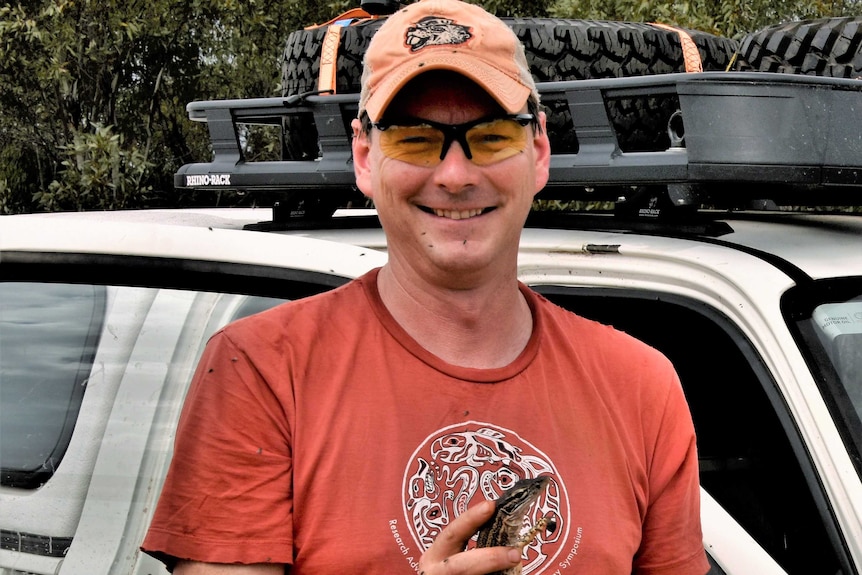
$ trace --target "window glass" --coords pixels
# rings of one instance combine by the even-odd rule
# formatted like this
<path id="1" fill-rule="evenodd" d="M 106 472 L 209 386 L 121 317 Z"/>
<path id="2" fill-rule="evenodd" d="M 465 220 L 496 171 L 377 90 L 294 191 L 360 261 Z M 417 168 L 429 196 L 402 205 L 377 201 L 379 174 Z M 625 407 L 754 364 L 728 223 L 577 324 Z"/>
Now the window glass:
<path id="1" fill-rule="evenodd" d="M 0 424 L 0 464 L 2 468 L 2 485 L 30 489 L 39 487 L 53 475 L 66 453 L 82 401 L 105 319 L 107 287 L 91 285 L 16 282 L 0 283 Z M 230 321 L 265 310 L 287 300 L 258 296 L 243 296 Z"/>
<path id="2" fill-rule="evenodd" d="M 279 304 L 284 303 L 289 300 L 277 298 L 258 296 L 246 296 L 240 305 L 232 316 L 231 321 L 257 313 L 264 311 Z"/>
<path id="3" fill-rule="evenodd" d="M 36 283 L 1 283 L 0 288 L 0 411 L 0 463 L 2 467 L 2 485 L 17 487 L 34 488 L 45 482 L 60 464 L 66 451 L 87 383 L 104 318 L 106 295 L 106 288 L 102 286 Z"/>
<path id="4" fill-rule="evenodd" d="M 817 282 L 791 290 L 783 302 L 783 308 L 789 324 L 816 377 L 818 385 L 860 476 L 862 478 L 862 278 L 844 278 Z"/>
<path id="5" fill-rule="evenodd" d="M 821 345 L 825 348 L 826 355 L 847 393 L 849 402 L 849 406 L 859 418 L 862 413 L 862 296 L 851 301 L 834 303 L 826 303 L 816 306 L 812 315 L 812 322 Z"/>

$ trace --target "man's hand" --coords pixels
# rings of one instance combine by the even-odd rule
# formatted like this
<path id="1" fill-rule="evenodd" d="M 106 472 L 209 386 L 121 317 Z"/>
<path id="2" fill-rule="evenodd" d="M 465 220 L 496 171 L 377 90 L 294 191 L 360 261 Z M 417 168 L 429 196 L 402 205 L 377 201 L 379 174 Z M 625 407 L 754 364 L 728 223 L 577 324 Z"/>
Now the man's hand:
<path id="1" fill-rule="evenodd" d="M 488 547 L 463 551 L 466 542 L 494 513 L 496 504 L 492 501 L 486 501 L 469 509 L 450 523 L 438 536 L 432 545 L 421 557 L 419 563 L 419 575 L 481 575 L 510 568 L 521 561 L 521 554 L 518 549 L 507 547 Z"/>

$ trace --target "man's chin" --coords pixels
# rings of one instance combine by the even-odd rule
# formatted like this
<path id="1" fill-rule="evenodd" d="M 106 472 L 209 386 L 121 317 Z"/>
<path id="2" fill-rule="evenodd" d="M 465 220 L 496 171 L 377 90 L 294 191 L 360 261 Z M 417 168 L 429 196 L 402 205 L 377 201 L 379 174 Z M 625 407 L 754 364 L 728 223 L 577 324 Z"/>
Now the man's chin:
<path id="1" fill-rule="evenodd" d="M 441 249 L 431 250 L 435 253 L 429 254 L 429 259 L 436 268 L 444 273 L 453 275 L 457 279 L 481 274 L 491 266 L 495 259 L 474 245 L 472 250 L 465 249 L 461 246 L 454 246 L 455 249 L 445 250 Z"/>

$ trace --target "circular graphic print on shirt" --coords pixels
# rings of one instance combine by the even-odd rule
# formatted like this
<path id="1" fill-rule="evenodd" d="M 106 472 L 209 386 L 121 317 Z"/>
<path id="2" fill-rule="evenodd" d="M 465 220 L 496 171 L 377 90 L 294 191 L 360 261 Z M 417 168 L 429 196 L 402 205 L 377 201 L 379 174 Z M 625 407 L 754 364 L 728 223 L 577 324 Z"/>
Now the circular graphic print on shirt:
<path id="1" fill-rule="evenodd" d="M 524 521 L 523 531 L 527 530 L 541 517 L 553 518 L 557 526 L 553 533 L 544 532 L 525 549 L 524 574 L 531 573 L 543 565 L 551 565 L 561 551 L 562 542 L 567 541 L 570 527 L 570 513 L 567 491 L 551 461 L 545 454 L 513 431 L 483 422 L 469 421 L 441 429 L 428 436 L 412 455 L 405 472 L 402 493 L 406 522 L 415 541 L 423 551 L 429 547 L 442 529 L 470 506 L 487 499 L 495 500 L 520 479 L 534 478 L 543 475 L 551 477 L 548 488 L 531 507 Z"/>

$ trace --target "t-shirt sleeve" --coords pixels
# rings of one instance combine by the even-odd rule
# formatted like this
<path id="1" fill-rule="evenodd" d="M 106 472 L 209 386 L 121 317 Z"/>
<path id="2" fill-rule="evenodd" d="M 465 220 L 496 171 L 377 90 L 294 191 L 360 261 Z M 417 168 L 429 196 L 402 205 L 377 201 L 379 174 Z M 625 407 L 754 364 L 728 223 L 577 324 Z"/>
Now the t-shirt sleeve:
<path id="1" fill-rule="evenodd" d="M 143 550 L 165 562 L 170 568 L 179 558 L 218 563 L 292 563 L 292 458 L 289 426 L 282 403 L 249 359 L 222 331 L 210 340 L 198 365 L 179 421 L 172 462 L 150 527 L 142 546 Z"/>
<path id="2" fill-rule="evenodd" d="M 698 462 L 694 429 L 689 409 L 676 374 L 671 370 L 667 376 L 671 379 L 663 410 L 658 411 L 661 415 L 657 421 L 649 464 L 649 501 L 642 531 L 642 543 L 636 556 L 634 573 L 641 575 L 702 575 L 710 569 L 703 546 L 700 522 L 700 495 Z"/>

